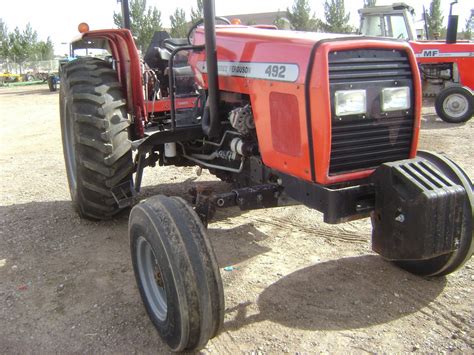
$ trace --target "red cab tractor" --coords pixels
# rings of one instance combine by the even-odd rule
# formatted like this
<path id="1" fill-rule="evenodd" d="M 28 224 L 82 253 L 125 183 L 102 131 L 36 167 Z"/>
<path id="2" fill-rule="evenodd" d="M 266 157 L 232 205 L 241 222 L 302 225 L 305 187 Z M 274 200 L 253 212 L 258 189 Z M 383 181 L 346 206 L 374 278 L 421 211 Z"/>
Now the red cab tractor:
<path id="1" fill-rule="evenodd" d="M 435 106 L 438 116 L 448 123 L 460 123 L 469 120 L 474 112 L 474 100 L 473 96 L 474 84 L 474 41 L 457 41 L 458 16 L 452 15 L 452 7 L 457 1 L 451 4 L 446 41 L 427 41 L 422 39 L 428 35 L 426 25 L 424 30 L 416 29 L 414 18 L 414 9 L 404 3 L 396 3 L 392 5 L 371 7 L 360 9 L 361 22 L 360 33 L 369 36 L 390 37 L 408 41 L 414 51 L 419 66 L 423 87 L 423 93 L 427 96 L 436 96 Z"/>
<path id="2" fill-rule="evenodd" d="M 446 275 L 456 270 L 471 257 L 473 198 L 471 181 L 458 165 L 445 156 L 417 150 L 422 93 L 416 56 L 407 42 L 315 33 L 295 32 L 227 24 L 216 25 L 214 1 L 204 0 L 204 19 L 193 25 L 187 39 L 173 39 L 163 32 L 156 33 L 142 63 L 129 29 L 100 30 L 83 32 L 80 40 L 102 41 L 111 54 L 108 59 L 80 58 L 66 64 L 61 72 L 60 111 L 64 153 L 72 201 L 81 217 L 98 220 L 110 218 L 132 204 L 140 187 L 145 166 L 200 166 L 233 185 L 226 193 L 194 190 L 192 205 L 179 197 L 153 196 L 137 204 L 131 210 L 129 224 L 132 262 L 143 303 L 160 335 L 173 351 L 200 349 L 222 329 L 225 308 L 221 277 L 212 247 L 206 235 L 206 227 L 217 209 L 237 206 L 242 210 L 276 207 L 290 199 L 322 212 L 326 223 L 338 223 L 370 216 L 373 224 L 372 247 L 380 255 L 414 274 L 430 276 Z"/>

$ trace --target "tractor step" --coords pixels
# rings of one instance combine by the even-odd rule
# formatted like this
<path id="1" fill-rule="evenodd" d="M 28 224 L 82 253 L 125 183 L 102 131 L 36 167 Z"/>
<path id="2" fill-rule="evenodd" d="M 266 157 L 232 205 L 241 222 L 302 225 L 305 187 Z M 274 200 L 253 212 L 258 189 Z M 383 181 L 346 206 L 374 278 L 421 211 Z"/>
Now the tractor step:
<path id="1" fill-rule="evenodd" d="M 133 182 L 130 180 L 118 185 L 110 189 L 111 193 L 119 207 L 120 208 L 124 208 L 128 207 L 132 205 L 137 194 L 133 186 Z"/>

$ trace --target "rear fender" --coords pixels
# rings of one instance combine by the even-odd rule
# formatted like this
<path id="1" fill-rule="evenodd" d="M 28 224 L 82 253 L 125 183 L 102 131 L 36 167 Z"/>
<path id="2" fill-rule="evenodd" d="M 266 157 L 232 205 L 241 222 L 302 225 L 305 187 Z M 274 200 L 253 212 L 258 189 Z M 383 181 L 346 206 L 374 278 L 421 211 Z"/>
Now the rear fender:
<path id="1" fill-rule="evenodd" d="M 147 120 L 147 114 L 142 87 L 142 76 L 138 51 L 130 31 L 126 29 L 108 29 L 106 30 L 97 30 L 86 32 L 76 39 L 75 42 L 90 39 L 104 39 L 108 41 L 109 47 L 116 62 L 118 77 L 127 98 L 127 107 L 128 113 L 132 115 L 135 129 L 135 135 L 139 138 L 144 137 L 144 124 Z"/>

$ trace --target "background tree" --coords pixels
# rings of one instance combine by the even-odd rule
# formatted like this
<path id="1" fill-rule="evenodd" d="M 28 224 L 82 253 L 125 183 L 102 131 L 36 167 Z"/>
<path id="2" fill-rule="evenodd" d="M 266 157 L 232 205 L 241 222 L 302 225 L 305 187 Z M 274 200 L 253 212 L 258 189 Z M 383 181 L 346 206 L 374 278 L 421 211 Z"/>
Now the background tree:
<path id="1" fill-rule="evenodd" d="M 279 29 L 290 29 L 291 27 L 291 26 L 288 20 L 280 14 L 280 10 L 278 10 L 278 15 L 274 21 L 273 24 Z"/>
<path id="2" fill-rule="evenodd" d="M 427 23 L 428 29 L 431 39 L 441 36 L 443 29 L 443 24 L 444 16 L 442 16 L 441 5 L 441 0 L 432 0 L 428 14 L 427 19 Z"/>
<path id="3" fill-rule="evenodd" d="M 46 41 L 41 41 L 36 44 L 35 53 L 37 59 L 42 60 L 50 60 L 54 58 L 54 46 L 49 36 Z"/>
<path id="4" fill-rule="evenodd" d="M 146 0 L 130 0 L 130 18 L 131 30 L 136 40 L 137 47 L 144 52 L 151 42 L 151 40 L 155 31 L 159 31 L 163 29 L 161 19 L 161 12 L 154 6 L 147 6 Z M 119 27 L 123 27 L 123 18 L 121 13 L 114 13 L 113 18 L 115 26 Z"/>
<path id="5" fill-rule="evenodd" d="M 474 21 L 474 17 L 472 17 L 466 20 L 465 28 L 463 32 L 463 36 L 465 40 L 471 40 L 472 38 L 472 32 L 471 25 L 471 21 Z"/>
<path id="6" fill-rule="evenodd" d="M 308 31 L 317 31 L 320 26 L 320 21 L 316 18 L 314 13 L 311 15 L 312 12 L 309 4 L 309 0 L 294 0 L 291 10 L 287 7 L 287 17 L 290 22 L 291 26 L 293 30 Z"/>
<path id="7" fill-rule="evenodd" d="M 377 6 L 376 5 L 376 0 L 364 0 L 364 8 L 369 7 Z"/>
<path id="8" fill-rule="evenodd" d="M 17 26 L 14 31 L 9 33 L 9 44 L 8 53 L 7 57 L 13 62 L 19 65 L 20 73 L 22 75 L 22 67 L 27 60 L 34 59 L 35 50 L 37 45 L 37 32 L 33 30 L 30 24 L 28 23 L 25 29 L 22 32 Z"/>
<path id="9" fill-rule="evenodd" d="M 185 11 L 184 10 L 180 8 L 176 8 L 175 12 L 170 16 L 171 26 L 171 32 L 170 34 L 172 38 L 183 38 L 187 36 L 188 28 Z"/>
<path id="10" fill-rule="evenodd" d="M 8 30 L 6 25 L 0 17 L 0 59 L 6 59 L 7 57 L 9 45 L 9 41 Z"/>
<path id="11" fill-rule="evenodd" d="M 21 29 L 17 27 L 11 32 L 9 32 L 5 23 L 1 18 L 0 20 L 0 60 L 6 61 L 8 66 L 13 63 L 18 65 L 20 73 L 21 75 L 22 73 L 25 62 L 30 61 L 48 60 L 54 58 L 54 46 L 49 36 L 46 41 L 38 41 L 37 31 L 33 30 L 30 24 L 27 24 L 25 28 Z"/>
<path id="12" fill-rule="evenodd" d="M 349 25 L 350 13 L 346 13 L 345 10 L 344 0 L 326 0 L 324 5 L 325 13 L 325 21 L 322 25 L 323 31 L 331 33 L 349 33 L 354 31 L 353 26 Z"/>
<path id="13" fill-rule="evenodd" d="M 203 0 L 197 0 L 197 9 L 191 8 L 191 22 L 194 23 L 203 18 Z"/>

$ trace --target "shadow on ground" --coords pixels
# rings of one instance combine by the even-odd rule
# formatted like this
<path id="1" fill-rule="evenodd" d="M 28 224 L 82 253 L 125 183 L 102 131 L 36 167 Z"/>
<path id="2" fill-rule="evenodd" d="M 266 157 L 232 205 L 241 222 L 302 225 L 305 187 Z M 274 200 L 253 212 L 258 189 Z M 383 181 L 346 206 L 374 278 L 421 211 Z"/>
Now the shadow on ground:
<path id="1" fill-rule="evenodd" d="M 374 255 L 344 258 L 314 265 L 297 271 L 284 277 L 264 290 L 257 299 L 259 314 L 247 316 L 247 304 L 242 304 L 226 312 L 234 314 L 234 319 L 225 323 L 225 330 L 238 329 L 252 323 L 267 320 L 279 323 L 288 327 L 311 330 L 347 330 L 367 327 L 392 321 L 418 311 L 432 302 L 443 290 L 446 284 L 446 278 L 428 280 L 408 274 Z"/>

